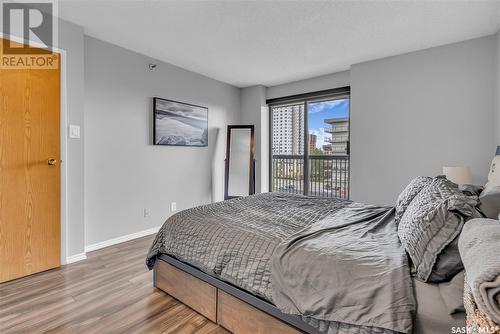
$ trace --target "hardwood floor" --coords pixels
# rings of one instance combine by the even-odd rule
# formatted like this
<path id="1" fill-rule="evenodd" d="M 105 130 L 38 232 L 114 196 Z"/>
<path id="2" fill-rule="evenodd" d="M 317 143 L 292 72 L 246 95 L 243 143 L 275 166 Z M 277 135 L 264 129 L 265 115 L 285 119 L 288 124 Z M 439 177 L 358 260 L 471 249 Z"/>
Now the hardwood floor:
<path id="1" fill-rule="evenodd" d="M 152 282 L 152 272 L 147 270 L 144 262 L 147 251 L 152 241 L 153 236 L 142 238 L 88 253 L 86 260 L 27 277 L 0 284 L 0 333 L 93 333 L 229 333 L 223 329 L 158 289 L 154 288 Z"/>

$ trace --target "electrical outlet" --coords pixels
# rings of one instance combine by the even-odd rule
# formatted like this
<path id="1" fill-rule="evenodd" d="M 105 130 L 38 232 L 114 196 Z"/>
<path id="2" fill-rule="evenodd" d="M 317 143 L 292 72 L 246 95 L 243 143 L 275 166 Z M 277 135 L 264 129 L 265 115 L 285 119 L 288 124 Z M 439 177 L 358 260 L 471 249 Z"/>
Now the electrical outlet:
<path id="1" fill-rule="evenodd" d="M 144 208 L 143 213 L 144 218 L 149 218 L 151 215 L 150 210 L 146 208 Z"/>
<path id="2" fill-rule="evenodd" d="M 177 209 L 177 207 L 176 202 L 171 202 L 171 212 L 175 212 Z"/>

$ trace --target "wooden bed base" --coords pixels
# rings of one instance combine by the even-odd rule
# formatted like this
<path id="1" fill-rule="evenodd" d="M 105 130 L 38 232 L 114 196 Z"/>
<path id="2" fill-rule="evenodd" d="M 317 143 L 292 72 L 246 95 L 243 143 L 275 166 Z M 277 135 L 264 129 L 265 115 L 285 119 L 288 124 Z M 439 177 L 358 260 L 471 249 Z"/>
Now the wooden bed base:
<path id="1" fill-rule="evenodd" d="M 285 314 L 269 302 L 235 286 L 220 280 L 207 274 L 192 266 L 166 255 L 161 255 L 156 263 L 154 270 L 154 285 L 215 323 L 236 334 L 280 333 L 289 334 L 295 334 L 303 332 L 313 334 L 318 334 L 319 332 L 296 316 Z"/>

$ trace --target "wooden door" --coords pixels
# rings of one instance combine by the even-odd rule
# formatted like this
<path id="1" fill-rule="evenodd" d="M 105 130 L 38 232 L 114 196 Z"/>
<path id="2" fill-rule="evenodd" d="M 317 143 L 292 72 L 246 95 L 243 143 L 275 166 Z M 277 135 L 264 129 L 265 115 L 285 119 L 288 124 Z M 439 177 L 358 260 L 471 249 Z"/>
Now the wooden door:
<path id="1" fill-rule="evenodd" d="M 56 69 L 0 69 L 0 282 L 6 281 L 60 266 L 60 66 Z M 57 62 L 60 64 L 60 55 L 56 54 Z"/>

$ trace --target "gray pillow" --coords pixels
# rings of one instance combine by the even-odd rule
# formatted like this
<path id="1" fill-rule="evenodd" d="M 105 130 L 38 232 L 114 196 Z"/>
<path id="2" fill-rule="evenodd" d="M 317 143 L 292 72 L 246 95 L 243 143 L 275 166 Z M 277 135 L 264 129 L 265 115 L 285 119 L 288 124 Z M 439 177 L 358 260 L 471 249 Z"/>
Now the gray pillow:
<path id="1" fill-rule="evenodd" d="M 457 185 L 443 178 L 434 178 L 430 184 L 425 187 L 417 194 L 404 213 L 398 226 L 398 234 L 403 246 L 411 258 L 417 278 L 425 282 L 429 279 L 438 256 L 448 244 L 452 242 L 459 234 L 467 217 L 475 216 L 476 212 L 474 208 L 478 204 L 477 197 L 467 196 L 458 191 Z"/>
<path id="2" fill-rule="evenodd" d="M 396 225 L 400 221 L 404 213 L 411 202 L 420 191 L 426 186 L 432 182 L 433 178 L 425 176 L 418 176 L 411 181 L 401 193 L 398 197 L 395 208 L 395 219 Z"/>
<path id="3" fill-rule="evenodd" d="M 438 255 L 436 262 L 429 277 L 428 281 L 436 283 L 445 282 L 449 281 L 451 279 L 459 272 L 464 268 L 460 255 L 458 247 L 458 241 L 459 237 L 457 236 L 449 245 L 445 247 L 443 251 Z"/>
<path id="4" fill-rule="evenodd" d="M 497 219 L 500 213 L 500 187 L 487 184 L 484 190 L 481 194 L 479 198 L 480 204 L 480 210 L 484 213 L 487 218 L 493 219 Z"/>
<path id="5" fill-rule="evenodd" d="M 481 192 L 484 190 L 484 186 L 474 185 L 469 184 L 459 185 L 459 190 L 466 195 L 471 196 L 480 196 Z"/>
<path id="6" fill-rule="evenodd" d="M 451 281 L 445 283 L 441 283 L 438 285 L 440 294 L 445 304 L 450 315 L 456 313 L 465 312 L 464 302 L 464 288 L 465 278 L 464 271 L 461 271 L 455 275 Z"/>

